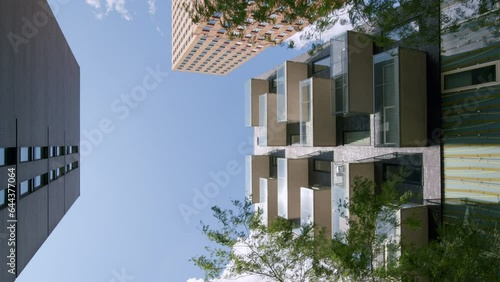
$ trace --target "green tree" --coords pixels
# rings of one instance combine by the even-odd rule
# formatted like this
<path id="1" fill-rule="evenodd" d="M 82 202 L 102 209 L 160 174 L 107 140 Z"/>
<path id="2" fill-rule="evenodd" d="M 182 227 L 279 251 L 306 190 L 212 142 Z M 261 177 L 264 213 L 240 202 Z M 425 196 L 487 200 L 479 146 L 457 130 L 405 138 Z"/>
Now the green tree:
<path id="1" fill-rule="evenodd" d="M 211 229 L 208 225 L 203 225 L 203 232 L 209 240 L 217 244 L 217 247 L 205 247 L 208 254 L 195 257 L 190 260 L 204 271 L 207 280 L 221 277 L 232 278 L 244 275 L 258 275 L 265 281 L 278 281 L 282 282 L 289 281 L 331 281 L 324 278 L 334 273 L 331 268 L 332 264 L 321 257 L 322 251 L 329 241 L 323 231 L 318 234 L 314 235 L 314 226 L 302 226 L 298 233 L 292 221 L 278 218 L 268 225 L 263 224 L 261 211 L 255 213 L 251 203 L 247 201 L 233 201 L 234 209 L 223 210 L 218 207 L 212 207 L 213 214 L 220 224 L 219 229 Z"/>
<path id="2" fill-rule="evenodd" d="M 343 215 L 348 223 L 348 229 L 335 235 L 331 242 L 331 246 L 329 251 L 330 259 L 337 262 L 338 273 L 343 277 L 348 277 L 354 281 L 386 281 L 399 280 L 402 275 L 396 263 L 388 265 L 381 262 L 380 256 L 387 248 L 391 248 L 393 253 L 397 253 L 401 248 L 399 238 L 389 236 L 392 230 L 400 227 L 403 223 L 399 222 L 395 212 L 413 195 L 409 192 L 405 192 L 401 196 L 397 189 L 397 185 L 402 178 L 394 178 L 377 187 L 374 182 L 365 178 L 355 177 L 354 182 L 353 194 L 349 201 L 339 201 L 339 211 L 349 209 L 349 216 Z M 421 227 L 419 222 L 411 222 L 415 228 Z"/>
<path id="3" fill-rule="evenodd" d="M 273 221 L 267 227 L 261 220 L 261 212 L 254 212 L 252 204 L 248 202 L 233 201 L 235 210 L 223 210 L 218 207 L 213 207 L 214 216 L 222 225 L 215 230 L 203 224 L 203 232 L 209 240 L 217 244 L 216 248 L 207 247 L 208 254 L 192 258 L 193 263 L 204 270 L 208 279 L 214 279 L 223 274 L 226 278 L 252 274 L 258 275 L 270 281 L 342 281 L 342 277 L 349 277 L 357 281 L 374 281 L 381 278 L 396 277 L 396 275 L 389 275 L 386 269 L 375 265 L 382 246 L 393 244 L 394 248 L 400 247 L 384 233 L 379 231 L 381 222 L 385 226 L 390 225 L 392 229 L 399 226 L 394 212 L 410 193 L 400 197 L 395 187 L 398 180 L 389 181 L 380 187 L 375 187 L 374 182 L 361 178 L 356 178 L 354 182 L 354 194 L 349 201 L 342 201 L 338 204 L 349 211 L 349 228 L 345 233 L 339 234 L 332 239 L 330 234 L 325 234 L 325 230 L 313 225 L 308 225 L 297 228 L 292 221 L 280 218 Z"/>
<path id="4" fill-rule="evenodd" d="M 449 222 L 438 229 L 438 236 L 437 240 L 430 242 L 428 246 L 410 253 L 403 253 L 401 259 L 401 264 L 407 274 L 417 273 L 423 277 L 428 277 L 430 281 L 442 282 L 461 281 L 497 281 L 500 276 L 500 232 L 498 224 L 498 219 L 487 223 L 482 222 L 476 218 L 470 217 L 460 221 L 457 220 Z"/>

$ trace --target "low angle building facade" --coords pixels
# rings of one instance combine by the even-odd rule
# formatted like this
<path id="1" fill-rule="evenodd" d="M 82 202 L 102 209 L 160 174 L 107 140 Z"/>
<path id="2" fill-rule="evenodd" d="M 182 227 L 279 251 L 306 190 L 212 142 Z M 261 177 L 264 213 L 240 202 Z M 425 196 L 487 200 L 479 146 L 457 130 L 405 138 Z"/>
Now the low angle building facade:
<path id="1" fill-rule="evenodd" d="M 1 1 L 0 6 L 0 34 L 5 40 L 0 40 L 0 153 L 0 281 L 9 282 L 16 279 L 80 195 L 80 158 L 79 153 L 80 131 L 80 71 L 79 66 L 47 2 L 22 0 L 20 1 Z"/>

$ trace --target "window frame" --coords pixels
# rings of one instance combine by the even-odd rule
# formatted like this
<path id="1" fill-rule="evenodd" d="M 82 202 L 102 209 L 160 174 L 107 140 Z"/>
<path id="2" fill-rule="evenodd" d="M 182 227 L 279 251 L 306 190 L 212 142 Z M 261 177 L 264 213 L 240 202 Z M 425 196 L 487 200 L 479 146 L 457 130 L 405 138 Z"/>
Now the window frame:
<path id="1" fill-rule="evenodd" d="M 495 60 L 497 61 L 492 61 L 462 68 L 458 68 L 454 70 L 449 71 L 441 73 L 441 93 L 449 93 L 481 88 L 491 86 L 500 85 L 500 60 Z M 495 78 L 496 81 L 478 84 L 449 89 L 445 89 L 445 76 L 477 69 L 485 67 L 491 66 L 495 64 L 495 69 L 496 73 Z"/>

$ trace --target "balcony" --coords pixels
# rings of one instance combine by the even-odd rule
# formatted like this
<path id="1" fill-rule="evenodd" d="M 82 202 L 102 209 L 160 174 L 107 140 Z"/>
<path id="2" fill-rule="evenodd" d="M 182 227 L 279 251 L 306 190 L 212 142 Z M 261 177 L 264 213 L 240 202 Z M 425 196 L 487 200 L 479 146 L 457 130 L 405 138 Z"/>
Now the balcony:
<path id="1" fill-rule="evenodd" d="M 287 61 L 277 68 L 277 75 L 276 79 L 277 85 L 277 122 L 299 122 L 299 87 L 298 82 L 308 77 L 308 65 L 305 63 Z"/>
<path id="2" fill-rule="evenodd" d="M 259 126 L 257 134 L 258 138 L 258 146 L 287 146 L 286 124 L 277 122 L 276 106 L 277 104 L 277 94 L 268 93 L 259 95 Z"/>
<path id="3" fill-rule="evenodd" d="M 331 223 L 332 227 L 332 236 L 338 233 L 346 232 L 348 229 L 349 210 L 345 208 L 344 204 L 348 201 L 353 193 L 354 183 L 355 176 L 364 177 L 373 181 L 375 180 L 374 162 L 368 162 L 366 163 L 335 163 L 331 175 L 332 179 L 331 192 L 331 209 L 332 219 Z"/>
<path id="4" fill-rule="evenodd" d="M 262 211 L 262 218 L 263 224 L 267 225 L 278 217 L 278 210 L 277 205 L 278 201 L 278 197 L 277 178 L 260 178 L 260 198 L 258 206 Z"/>
<path id="5" fill-rule="evenodd" d="M 330 114 L 329 103 L 330 80 L 328 79 L 317 78 L 313 77 L 305 80 L 300 81 L 300 145 L 305 146 L 336 146 L 336 117 Z"/>
<path id="6" fill-rule="evenodd" d="M 269 81 L 261 79 L 249 79 L 245 84 L 245 127 L 254 127 L 259 125 L 259 97 L 261 94 L 269 92 Z"/>
<path id="7" fill-rule="evenodd" d="M 331 78 L 335 83 L 331 93 L 331 113 L 335 115 L 340 115 L 344 116 L 352 114 L 371 114 L 373 110 L 373 44 L 371 39 L 367 36 L 362 34 L 349 31 L 341 35 L 331 39 L 331 56 L 332 60 L 331 71 Z"/>
<path id="8" fill-rule="evenodd" d="M 310 224 L 314 223 L 318 227 L 317 232 L 323 228 L 325 228 L 326 234 L 331 234 L 331 222 L 332 224 L 331 215 L 331 203 L 330 199 L 331 195 L 331 187 L 320 186 L 318 187 L 301 187 L 300 194 L 300 200 L 301 226 Z"/>
<path id="9" fill-rule="evenodd" d="M 424 52 L 401 48 L 396 48 L 384 53 L 378 54 L 374 56 L 374 109 L 375 117 L 374 121 L 375 141 L 375 146 L 382 147 L 412 147 L 421 146 L 426 143 L 427 137 L 427 105 L 426 66 L 426 55 Z"/>

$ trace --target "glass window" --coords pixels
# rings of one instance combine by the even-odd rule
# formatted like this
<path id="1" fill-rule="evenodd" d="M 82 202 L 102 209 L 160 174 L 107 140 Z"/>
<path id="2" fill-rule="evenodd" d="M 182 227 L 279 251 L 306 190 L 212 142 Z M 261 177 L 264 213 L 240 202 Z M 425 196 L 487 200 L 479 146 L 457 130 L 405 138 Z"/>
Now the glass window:
<path id="1" fill-rule="evenodd" d="M 312 146 L 313 142 L 312 105 L 312 82 L 311 78 L 306 80 L 300 81 L 300 143 L 301 145 Z"/>
<path id="2" fill-rule="evenodd" d="M 63 176 L 65 173 L 65 167 L 60 167 L 58 170 L 58 177 Z"/>
<path id="3" fill-rule="evenodd" d="M 4 206 L 7 202 L 7 189 L 4 189 L 0 190 L 0 207 Z"/>
<path id="4" fill-rule="evenodd" d="M 20 149 L 20 162 L 23 162 L 30 161 L 32 157 L 31 150 L 31 148 L 29 147 L 23 147 L 21 148 Z"/>
<path id="5" fill-rule="evenodd" d="M 469 67 L 460 70 L 448 72 L 443 74 L 443 92 L 449 92 L 461 90 L 472 89 L 483 86 L 488 85 L 500 84 L 499 76 L 500 61 L 491 63 L 483 64 L 477 66 Z"/>
<path id="6" fill-rule="evenodd" d="M 278 122 L 282 122 L 287 121 L 287 107 L 286 102 L 287 104 L 286 89 L 286 63 L 278 67 L 277 72 L 277 79 L 276 77 L 277 83 L 277 115 Z"/>
<path id="7" fill-rule="evenodd" d="M 43 155 L 42 157 L 42 148 L 40 147 L 34 147 L 33 149 L 34 155 L 33 160 L 37 160 L 42 159 Z"/>
<path id="8" fill-rule="evenodd" d="M 42 183 L 41 178 L 41 176 L 36 176 L 33 181 L 33 186 L 35 189 L 40 187 Z"/>
<path id="9" fill-rule="evenodd" d="M 51 181 L 55 179 L 55 170 L 51 170 L 49 173 L 48 177 L 49 181 Z"/>
<path id="10" fill-rule="evenodd" d="M 31 184 L 31 180 L 27 180 L 23 182 L 20 185 L 20 191 L 21 195 L 23 195 L 29 192 L 30 190 Z"/>
<path id="11" fill-rule="evenodd" d="M 290 136 L 290 144 L 292 145 L 296 144 L 300 144 L 300 134 L 293 134 L 291 135 Z"/>
<path id="12" fill-rule="evenodd" d="M 314 160 L 314 166 L 313 170 L 319 172 L 331 173 L 331 161 L 325 160 Z"/>
<path id="13" fill-rule="evenodd" d="M 287 166 L 287 159 L 283 158 L 278 158 L 278 180 L 277 178 L 278 185 L 278 215 L 281 217 L 288 218 L 288 178 L 287 171 L 288 173 Z"/>
<path id="14" fill-rule="evenodd" d="M 2 166 L 6 164 L 6 153 L 5 155 L 6 148 L 0 148 L 0 166 Z"/>
<path id="15" fill-rule="evenodd" d="M 314 191 L 310 189 L 306 188 L 301 188 L 300 193 L 300 210 L 301 214 L 300 219 L 301 226 L 312 224 L 314 221 Z"/>
<path id="16" fill-rule="evenodd" d="M 399 128 L 399 80 L 398 76 L 399 68 L 398 57 L 390 53 L 382 53 L 374 56 L 374 102 L 376 118 L 375 131 L 375 146 L 399 146 L 400 129 Z"/>
<path id="17" fill-rule="evenodd" d="M 335 90 L 331 92 L 333 96 L 331 100 L 331 108 L 334 109 L 337 114 L 344 113 L 348 111 L 348 96 L 347 98 L 348 90 L 348 78 L 347 65 L 348 61 L 347 40 L 347 34 L 344 34 L 331 40 L 331 59 L 332 61 L 331 66 L 331 70 L 330 74 L 335 83 Z"/>
<path id="18" fill-rule="evenodd" d="M 320 77 L 329 78 L 330 74 L 330 57 L 328 56 L 313 62 L 312 66 L 313 76 Z"/>

